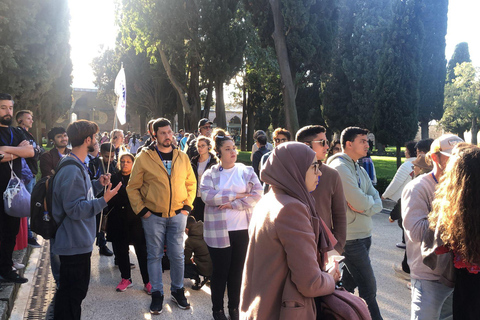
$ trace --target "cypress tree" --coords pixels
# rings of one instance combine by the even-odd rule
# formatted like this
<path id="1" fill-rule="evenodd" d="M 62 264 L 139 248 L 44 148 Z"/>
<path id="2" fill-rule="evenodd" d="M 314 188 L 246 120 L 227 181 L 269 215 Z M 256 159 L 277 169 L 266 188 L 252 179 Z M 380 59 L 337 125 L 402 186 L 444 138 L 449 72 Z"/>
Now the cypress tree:
<path id="1" fill-rule="evenodd" d="M 455 79 L 456 75 L 455 74 L 455 70 L 454 70 L 456 66 L 461 64 L 464 62 L 471 62 L 470 57 L 469 51 L 468 44 L 467 42 L 461 42 L 456 45 L 454 52 L 451 58 L 448 63 L 446 80 L 447 82 L 451 82 Z"/>

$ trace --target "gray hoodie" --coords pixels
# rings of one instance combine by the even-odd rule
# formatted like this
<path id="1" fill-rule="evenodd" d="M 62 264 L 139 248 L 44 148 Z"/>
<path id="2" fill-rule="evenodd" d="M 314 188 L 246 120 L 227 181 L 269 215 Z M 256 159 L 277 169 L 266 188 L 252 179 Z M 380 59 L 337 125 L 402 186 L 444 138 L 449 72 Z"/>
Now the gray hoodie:
<path id="1" fill-rule="evenodd" d="M 53 182 L 52 210 L 54 219 L 58 223 L 63 220 L 57 231 L 53 248 L 53 253 L 60 255 L 74 255 L 87 253 L 93 251 L 93 245 L 96 235 L 96 221 L 95 216 L 108 205 L 103 198 L 95 198 L 95 195 L 104 189 L 96 179 L 91 182 L 87 170 L 82 174 L 82 169 L 74 165 L 69 165 L 59 171 Z"/>
<path id="2" fill-rule="evenodd" d="M 362 213 L 358 213 L 347 207 L 347 236 L 346 240 L 350 240 L 363 239 L 371 236 L 373 223 L 371 217 L 382 210 L 382 202 L 378 192 L 373 186 L 367 172 L 345 153 L 337 153 L 328 159 L 327 164 L 332 168 L 336 169 L 339 174 L 341 179 L 346 200 L 349 204 Z"/>

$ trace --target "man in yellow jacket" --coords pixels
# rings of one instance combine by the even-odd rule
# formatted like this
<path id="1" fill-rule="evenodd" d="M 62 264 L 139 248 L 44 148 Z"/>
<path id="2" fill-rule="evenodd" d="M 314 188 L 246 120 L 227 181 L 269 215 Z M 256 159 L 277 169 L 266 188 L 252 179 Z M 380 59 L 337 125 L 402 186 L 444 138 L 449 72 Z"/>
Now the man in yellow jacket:
<path id="1" fill-rule="evenodd" d="M 166 245 L 171 268 L 171 290 L 172 300 L 182 309 L 188 309 L 190 306 L 184 294 L 183 280 L 184 274 L 184 259 L 183 236 L 186 225 L 187 216 L 192 209 L 196 193 L 196 179 L 187 155 L 172 145 L 174 137 L 170 121 L 164 118 L 159 118 L 153 124 L 155 143 L 151 144 L 148 148 L 144 148 L 136 158 L 127 188 L 128 197 L 135 213 L 143 218 L 143 226 L 147 243 L 148 261 L 148 269 L 152 290 L 152 302 L 150 306 L 150 313 L 155 314 L 161 313 L 163 304 L 162 259 L 164 251 L 164 245 Z"/>

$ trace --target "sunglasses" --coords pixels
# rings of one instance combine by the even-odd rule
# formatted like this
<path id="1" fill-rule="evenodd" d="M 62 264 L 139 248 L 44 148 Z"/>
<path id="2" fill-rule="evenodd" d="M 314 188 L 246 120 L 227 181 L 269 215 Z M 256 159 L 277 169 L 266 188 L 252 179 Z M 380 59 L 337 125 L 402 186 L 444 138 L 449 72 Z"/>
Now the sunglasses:
<path id="1" fill-rule="evenodd" d="M 212 129 L 212 126 L 210 125 L 206 126 L 201 127 L 207 129 Z"/>
<path id="2" fill-rule="evenodd" d="M 278 143 L 276 144 L 286 142 L 289 140 L 285 138 L 280 139 L 276 138 L 275 140 L 274 138 L 275 143 Z"/>
<path id="3" fill-rule="evenodd" d="M 320 172 L 320 165 L 322 165 L 318 162 L 313 163 L 312 165 L 314 168 L 315 174 L 317 174 L 317 176 Z"/>
<path id="4" fill-rule="evenodd" d="M 311 144 L 312 145 L 314 143 L 318 143 L 323 147 L 325 147 L 326 144 L 328 146 L 329 145 L 329 141 L 327 140 L 320 139 L 322 140 L 312 141 L 304 141 Z"/>

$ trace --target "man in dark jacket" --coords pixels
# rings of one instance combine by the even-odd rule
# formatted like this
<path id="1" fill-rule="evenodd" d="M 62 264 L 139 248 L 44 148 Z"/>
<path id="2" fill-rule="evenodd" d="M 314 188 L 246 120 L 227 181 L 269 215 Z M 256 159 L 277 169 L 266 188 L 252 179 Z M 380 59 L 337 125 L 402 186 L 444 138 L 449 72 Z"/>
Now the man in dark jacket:
<path id="1" fill-rule="evenodd" d="M 62 158 L 70 153 L 71 149 L 67 148 L 68 142 L 68 136 L 65 129 L 61 127 L 54 127 L 48 132 L 47 136 L 49 140 L 53 142 L 54 147 L 50 151 L 46 152 L 40 156 L 40 169 L 42 178 L 53 175 L 55 172 L 55 168 Z"/>

